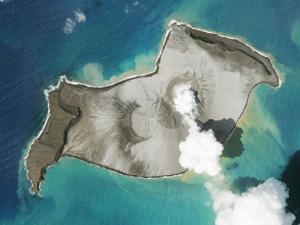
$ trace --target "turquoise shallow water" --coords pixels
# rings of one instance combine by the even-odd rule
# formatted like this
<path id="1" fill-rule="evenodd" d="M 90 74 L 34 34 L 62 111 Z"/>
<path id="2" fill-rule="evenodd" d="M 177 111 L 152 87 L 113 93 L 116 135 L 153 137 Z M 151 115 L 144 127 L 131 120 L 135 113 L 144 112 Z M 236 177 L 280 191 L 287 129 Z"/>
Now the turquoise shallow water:
<path id="1" fill-rule="evenodd" d="M 242 142 L 245 150 L 240 157 L 222 159 L 226 176 L 231 182 L 237 178 L 249 176 L 261 180 L 274 176 L 279 178 L 290 156 L 300 148 L 300 100 L 300 44 L 298 36 L 300 28 L 300 2 L 296 0 L 284 1 L 259 0 L 251 1 L 204 1 L 184 0 L 182 1 L 140 1 L 137 7 L 133 1 L 63 1 L 54 6 L 51 2 L 23 2 L 11 1 L 4 4 L 0 3 L 0 15 L 3 25 L 0 29 L 1 90 L 3 94 L 1 98 L 1 159 L 1 207 L 0 224 L 127 224 L 214 224 L 214 215 L 210 206 L 211 200 L 199 177 L 184 179 L 177 178 L 156 180 L 145 180 L 127 177 L 69 158 L 61 160 L 57 165 L 49 168 L 42 187 L 42 198 L 29 195 L 23 164 L 20 160 L 24 154 L 24 148 L 41 127 L 46 110 L 46 105 L 42 91 L 57 80 L 60 72 L 69 71 L 71 78 L 91 83 L 96 83 L 129 70 L 152 70 L 169 19 L 177 19 L 199 27 L 241 37 L 260 50 L 270 53 L 274 58 L 275 65 L 280 72 L 283 83 L 281 89 L 273 89 L 267 86 L 259 86 L 252 95 L 245 114 L 237 126 L 243 129 Z M 86 23 L 79 24 L 71 35 L 65 35 L 62 31 L 65 19 L 81 8 L 87 15 Z M 82 71 L 92 71 L 96 76 L 88 76 Z M 11 106 L 16 110 L 12 113 Z M 83 67 L 88 64 L 93 66 Z"/>
<path id="2" fill-rule="evenodd" d="M 208 204 L 211 202 L 206 189 L 200 186 L 198 182 L 187 184 L 175 179 L 147 180 L 126 177 L 76 160 L 67 158 L 58 163 L 58 165 L 48 170 L 47 178 L 47 183 L 42 186 L 43 199 L 37 199 L 33 202 L 30 200 L 24 204 L 20 218 L 15 221 L 23 221 L 27 217 L 29 224 L 41 224 L 45 221 L 50 224 L 140 224 L 144 223 L 149 224 L 213 224 L 206 221 L 212 221 L 213 213 Z"/>
<path id="3" fill-rule="evenodd" d="M 201 181 L 197 178 L 187 183 L 174 178 L 170 179 L 150 180 L 131 178 L 100 168 L 69 158 L 65 158 L 55 166 L 49 169 L 46 178 L 48 182 L 43 184 L 41 194 L 43 198 L 29 196 L 25 190 L 19 190 L 19 197 L 22 198 L 22 204 L 20 204 L 18 214 L 12 218 L 4 220 L 1 224 L 46 224 L 93 224 L 139 224 L 143 223 L 150 224 L 214 224 L 206 221 L 213 221 L 214 213 L 210 208 L 211 200 L 206 189 L 200 185 Z M 20 182 L 26 182 L 25 179 Z"/>

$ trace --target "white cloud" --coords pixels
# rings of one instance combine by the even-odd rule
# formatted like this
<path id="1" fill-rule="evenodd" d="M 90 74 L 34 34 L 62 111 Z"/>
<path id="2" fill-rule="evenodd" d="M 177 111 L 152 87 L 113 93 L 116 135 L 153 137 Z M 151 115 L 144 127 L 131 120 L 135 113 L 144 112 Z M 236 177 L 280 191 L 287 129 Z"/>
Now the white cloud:
<path id="1" fill-rule="evenodd" d="M 74 16 L 72 17 L 68 17 L 65 22 L 64 28 L 63 29 L 64 33 L 68 35 L 72 33 L 77 25 L 77 24 L 84 23 L 86 21 L 86 17 L 84 13 L 82 11 L 78 10 L 79 11 L 74 11 Z"/>
<path id="2" fill-rule="evenodd" d="M 232 193 L 231 191 L 225 189 L 221 190 L 212 184 L 207 184 L 207 186 L 212 195 L 214 202 L 213 206 L 216 213 L 215 225 L 292 225 L 295 218 L 294 215 L 285 211 L 286 201 L 288 194 L 285 185 L 276 179 L 270 178 L 262 184 L 240 195 Z"/>
<path id="3" fill-rule="evenodd" d="M 179 162 L 182 167 L 192 170 L 199 174 L 205 173 L 211 176 L 215 176 L 219 174 L 221 170 L 221 167 L 219 163 L 220 157 L 222 153 L 223 147 L 216 139 L 214 135 L 212 130 L 206 131 L 201 132 L 195 120 L 197 115 L 197 107 L 193 91 L 190 84 L 180 84 L 176 86 L 175 85 L 173 94 L 174 96 L 174 102 L 176 110 L 182 115 L 183 119 L 187 124 L 189 128 L 188 131 L 188 135 L 184 141 L 179 144 L 179 149 L 181 153 L 179 158 Z"/>
<path id="4" fill-rule="evenodd" d="M 198 114 L 196 101 L 190 84 L 181 84 L 174 87 L 174 104 L 177 111 L 182 115 L 183 119 L 187 124 L 189 128 L 188 135 L 185 140 L 178 145 L 181 153 L 179 160 L 180 164 L 185 168 L 192 169 L 199 174 L 206 173 L 213 177 L 212 183 L 205 184 L 213 197 L 213 207 L 216 214 L 215 225 L 292 225 L 295 218 L 294 215 L 285 211 L 287 197 L 288 193 L 284 184 L 277 180 L 272 178 L 240 195 L 233 193 L 227 188 L 224 175 L 221 172 L 221 167 L 219 162 L 223 147 L 216 139 L 211 130 L 201 132 L 195 121 Z"/>
<path id="5" fill-rule="evenodd" d="M 71 34 L 73 31 L 76 25 L 76 22 L 69 17 L 66 19 L 65 25 L 63 29 L 64 33 L 67 34 Z"/>
<path id="6" fill-rule="evenodd" d="M 219 174 L 221 170 L 219 163 L 220 156 L 222 152 L 223 148 L 221 144 L 217 142 L 212 131 L 210 129 L 209 131 L 199 132 L 196 131 L 189 134 L 185 140 L 179 144 L 179 148 L 181 153 L 179 159 L 180 164 L 185 168 L 192 170 L 199 174 L 206 173 L 211 176 L 215 176 Z"/>
<path id="7" fill-rule="evenodd" d="M 76 21 L 78 22 L 76 23 L 82 23 L 86 21 L 86 17 L 84 13 L 80 11 L 75 11 L 74 13 Z"/>

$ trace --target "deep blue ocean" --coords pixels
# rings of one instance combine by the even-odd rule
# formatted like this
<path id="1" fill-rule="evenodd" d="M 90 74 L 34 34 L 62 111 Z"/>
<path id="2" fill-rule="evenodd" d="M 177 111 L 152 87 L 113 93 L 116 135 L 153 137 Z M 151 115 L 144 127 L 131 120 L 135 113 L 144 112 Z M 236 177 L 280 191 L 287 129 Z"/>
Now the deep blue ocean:
<path id="1" fill-rule="evenodd" d="M 283 179 L 290 189 L 289 209 L 300 216 L 300 200 L 296 190 L 300 190 L 298 179 L 300 175 L 299 167 L 291 166 L 285 169 L 291 159 L 300 161 L 299 157 L 294 156 L 300 149 L 300 0 L 255 0 L 251 1 L 231 0 L 140 0 L 136 1 L 114 0 L 62 0 L 58 1 L 26 0 L 0 0 L 0 224 L 52 225 L 71 224 L 132 225 L 136 224 L 167 225 L 183 224 L 192 225 L 214 225 L 214 213 L 211 207 L 211 199 L 200 177 L 189 175 L 169 179 L 147 180 L 131 178 L 73 159 L 66 158 L 47 170 L 40 197 L 30 195 L 23 165 L 23 158 L 32 139 L 37 135 L 43 124 L 47 111 L 47 104 L 43 91 L 51 85 L 55 85 L 61 73 L 67 73 L 69 78 L 89 83 L 95 83 L 98 75 L 107 80 L 127 71 L 144 72 L 154 70 L 155 61 L 169 21 L 175 19 L 188 23 L 194 26 L 242 38 L 258 49 L 270 54 L 283 82 L 281 88 L 275 89 L 262 85 L 254 90 L 244 115 L 237 125 L 243 131 L 241 140 L 244 150 L 241 155 L 233 158 L 223 158 L 222 162 L 227 178 L 233 182 L 239 178 L 249 177 L 262 180 L 272 177 L 281 178 L 281 174 L 286 170 Z M 74 12 L 83 12 L 86 20 L 75 25 L 71 33 L 65 34 L 64 29 L 67 18 L 75 19 Z M 90 77 L 83 71 L 93 71 L 94 75 Z"/>

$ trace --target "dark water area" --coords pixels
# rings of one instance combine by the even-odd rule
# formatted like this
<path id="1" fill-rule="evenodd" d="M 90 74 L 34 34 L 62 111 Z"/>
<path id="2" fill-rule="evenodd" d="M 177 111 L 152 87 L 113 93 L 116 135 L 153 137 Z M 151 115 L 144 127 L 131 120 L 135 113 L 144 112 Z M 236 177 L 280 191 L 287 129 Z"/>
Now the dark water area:
<path id="1" fill-rule="evenodd" d="M 229 139 L 228 139 L 224 145 L 224 149 L 221 156 L 226 157 L 232 158 L 236 157 L 241 156 L 243 152 L 245 149 L 244 147 L 241 138 L 242 140 L 243 129 L 238 127 L 235 127 L 235 128 Z"/>
<path id="2" fill-rule="evenodd" d="M 296 216 L 296 220 L 294 224 L 299 224 L 300 220 L 300 150 L 299 150 L 295 152 L 295 154 L 290 158 L 289 162 L 281 176 L 281 181 L 285 183 L 287 186 L 289 190 L 289 197 L 287 201 L 288 207 L 286 208 Z"/>
<path id="3" fill-rule="evenodd" d="M 56 83 L 61 72 L 65 71 L 71 73 L 86 63 L 91 62 L 101 62 L 105 69 L 105 73 L 108 77 L 122 72 L 118 66 L 121 61 L 133 59 L 140 51 L 145 52 L 152 50 L 154 45 L 159 49 L 159 42 L 164 32 L 163 18 L 170 13 L 176 5 L 176 1 L 169 5 L 169 0 L 159 7 L 158 1 L 140 2 L 144 6 L 143 10 L 133 10 L 128 15 L 124 10 L 127 4 L 132 7 L 134 1 L 125 3 L 121 1 L 78 0 L 74 1 L 68 0 L 57 2 L 39 0 L 35 1 L 21 1 L 11 0 L 0 4 L 0 111 L 0 163 L 1 167 L 0 174 L 1 185 L 0 194 L 0 215 L 11 216 L 19 202 L 17 194 L 18 184 L 18 175 L 19 163 L 24 150 L 32 139 L 41 129 L 47 110 L 46 101 L 43 90 Z M 67 35 L 62 31 L 67 17 L 73 17 L 75 10 L 84 12 L 88 19 L 83 26 L 78 25 L 72 34 Z"/>
<path id="4" fill-rule="evenodd" d="M 217 120 L 210 119 L 207 121 L 201 126 L 203 131 L 204 130 L 207 131 L 207 130 L 212 129 L 216 138 L 220 143 L 224 143 L 230 135 L 235 126 L 235 121 L 231 118 L 227 119 L 223 118 L 225 119 Z"/>
<path id="5" fill-rule="evenodd" d="M 19 202 L 16 193 L 18 182 L 18 171 L 19 163 L 23 150 L 30 138 L 32 138 L 34 133 L 37 132 L 45 114 L 45 100 L 43 100 L 43 90 L 32 78 L 26 77 L 26 73 L 29 74 L 30 70 L 16 50 L 11 47 L 1 43 L 0 46 L 0 59 L 4 59 L 6 60 L 0 64 L 0 73 L 1 77 L 0 82 L 1 89 L 0 94 L 0 105 L 1 103 L 0 112 L 0 145 L 0 162 L 1 168 L 0 172 L 1 182 L 0 202 L 0 213 L 7 213 L 11 212 L 10 208 L 14 208 Z"/>
<path id="6" fill-rule="evenodd" d="M 233 191 L 240 194 L 246 192 L 250 189 L 257 186 L 263 182 L 261 181 L 260 181 L 253 177 L 249 177 L 249 176 L 247 177 L 240 177 L 234 180 L 235 181 L 231 184 Z"/>
<path id="7" fill-rule="evenodd" d="M 201 128 L 202 130 L 206 131 L 212 129 L 216 138 L 218 142 L 222 143 L 224 147 L 224 149 L 222 153 L 222 157 L 232 158 L 236 157 L 241 156 L 243 152 L 245 149 L 243 145 L 242 140 L 243 129 L 237 126 L 236 125 L 235 121 L 231 118 L 227 119 L 217 120 L 210 119 L 204 123 L 198 122 L 198 124 Z"/>

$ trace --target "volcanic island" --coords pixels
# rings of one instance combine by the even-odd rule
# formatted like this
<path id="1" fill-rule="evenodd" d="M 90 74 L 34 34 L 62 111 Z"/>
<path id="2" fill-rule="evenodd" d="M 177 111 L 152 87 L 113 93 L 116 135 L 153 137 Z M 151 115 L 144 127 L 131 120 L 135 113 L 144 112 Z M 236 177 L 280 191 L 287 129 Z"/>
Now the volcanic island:
<path id="1" fill-rule="evenodd" d="M 184 123 L 181 116 L 175 109 L 173 99 L 173 90 L 176 85 L 187 82 L 191 84 L 198 110 L 197 123 L 201 129 L 212 129 L 218 141 L 224 144 L 228 140 L 244 110 L 251 92 L 258 84 L 265 83 L 275 87 L 279 86 L 279 77 L 269 58 L 239 39 L 229 37 L 199 29 L 192 28 L 190 25 L 174 21 L 169 24 L 170 28 L 167 32 L 158 57 L 155 71 L 148 74 L 133 76 L 103 87 L 96 87 L 70 81 L 65 77 L 61 77 L 56 87 L 49 91 L 47 95 L 48 105 L 48 113 L 42 130 L 32 143 L 25 158 L 25 165 L 32 193 L 39 193 L 40 185 L 49 166 L 53 165 L 63 157 L 72 157 L 130 176 L 135 176 L 143 178 L 154 178 L 177 175 L 187 171 L 181 166 L 178 160 L 180 153 L 178 145 L 187 135 L 187 127 Z"/>

